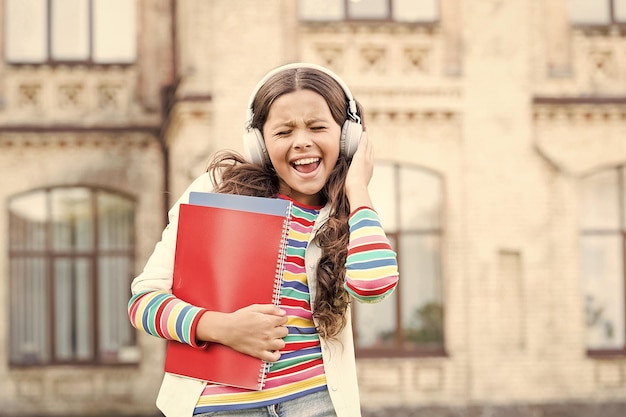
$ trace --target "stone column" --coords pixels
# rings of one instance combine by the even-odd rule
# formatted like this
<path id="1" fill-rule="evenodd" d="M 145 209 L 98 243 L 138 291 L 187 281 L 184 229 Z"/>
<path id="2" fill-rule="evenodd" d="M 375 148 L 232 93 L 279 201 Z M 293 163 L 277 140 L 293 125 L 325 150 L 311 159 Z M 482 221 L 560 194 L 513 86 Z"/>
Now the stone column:
<path id="1" fill-rule="evenodd" d="M 171 114 L 167 140 L 170 147 L 170 158 L 172 194 L 179 194 L 185 184 L 203 171 L 209 158 L 215 151 L 227 148 L 240 151 L 249 95 L 260 78 L 272 68 L 295 59 L 296 47 L 295 29 L 297 21 L 296 2 L 285 0 L 265 0 L 261 8 L 256 0 L 180 0 L 176 2 L 177 22 L 177 85 L 174 101 L 185 105 L 176 104 Z"/>
<path id="2" fill-rule="evenodd" d="M 530 52 L 531 2 L 527 0 L 474 0 L 463 2 L 463 51 L 464 103 L 463 107 L 464 207 L 466 230 L 465 244 L 468 315 L 467 341 L 469 348 L 468 397 L 476 402 L 511 401 L 523 397 L 528 373 L 526 337 L 527 303 L 525 299 L 528 269 L 525 264 L 534 256 L 527 246 L 527 232 L 535 220 L 528 204 L 541 197 L 541 181 L 536 177 L 530 150 L 531 143 Z M 534 194 L 533 182 L 539 193 L 528 197 L 527 193 Z"/>

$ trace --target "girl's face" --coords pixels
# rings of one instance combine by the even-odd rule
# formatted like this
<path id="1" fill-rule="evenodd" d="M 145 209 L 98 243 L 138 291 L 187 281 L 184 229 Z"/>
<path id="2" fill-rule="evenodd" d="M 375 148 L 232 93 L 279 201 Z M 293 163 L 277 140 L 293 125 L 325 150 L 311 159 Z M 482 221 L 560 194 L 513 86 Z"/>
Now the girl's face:
<path id="1" fill-rule="evenodd" d="M 270 108 L 267 119 L 263 127 L 263 136 L 271 162 L 280 179 L 279 192 L 303 204 L 310 205 L 322 205 L 320 193 L 336 164 L 340 150 L 341 126 L 336 123 L 324 98 L 311 90 L 302 89 L 283 95 L 276 99 Z"/>

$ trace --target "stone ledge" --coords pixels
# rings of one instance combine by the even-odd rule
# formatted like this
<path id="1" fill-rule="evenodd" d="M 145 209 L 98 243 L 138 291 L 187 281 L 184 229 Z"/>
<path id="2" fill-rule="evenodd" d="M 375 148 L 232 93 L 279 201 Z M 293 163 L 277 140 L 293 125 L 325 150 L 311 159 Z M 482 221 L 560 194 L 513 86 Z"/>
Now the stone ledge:
<path id="1" fill-rule="evenodd" d="M 493 405 L 481 405 L 450 407 L 442 406 L 420 407 L 402 407 L 378 409 L 364 409 L 361 417 L 600 417 L 624 417 L 626 413 L 626 402 L 564 402 L 562 403 Z M 164 417 L 161 413 L 134 414 L 108 413 L 94 410 L 91 414 L 63 414 L 64 417 Z M 0 411 L 0 417 L 62 417 L 57 414 L 4 414 Z"/>
<path id="2" fill-rule="evenodd" d="M 407 408 L 409 407 L 389 408 L 374 410 L 363 410 L 362 417 L 599 417 L 624 417 L 626 413 L 626 402 L 566 402 L 568 403 L 502 405 L 478 405 L 463 407 L 450 407 L 440 406 Z"/>

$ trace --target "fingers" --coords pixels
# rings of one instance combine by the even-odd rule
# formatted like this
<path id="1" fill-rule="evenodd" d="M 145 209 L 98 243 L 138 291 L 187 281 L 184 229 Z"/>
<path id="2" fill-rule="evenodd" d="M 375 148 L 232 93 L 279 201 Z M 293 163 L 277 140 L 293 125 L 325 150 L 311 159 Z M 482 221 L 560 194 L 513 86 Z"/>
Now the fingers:
<path id="1" fill-rule="evenodd" d="M 271 330 L 270 335 L 267 342 L 268 343 L 267 350 L 283 350 L 286 344 L 284 338 L 290 333 L 286 325 L 287 320 L 285 318 L 285 321 L 278 324 Z"/>
<path id="2" fill-rule="evenodd" d="M 371 140 L 369 140 L 369 136 L 366 132 L 365 135 L 365 144 L 367 145 L 365 148 L 366 152 L 364 153 L 367 155 L 368 159 L 372 159 L 374 156 L 374 147 Z"/>
<path id="3" fill-rule="evenodd" d="M 278 307 L 272 304 L 254 304 L 248 307 L 253 311 L 264 314 L 279 316 L 286 316 L 286 312 Z"/>
<path id="4" fill-rule="evenodd" d="M 279 360 L 281 355 L 281 351 L 286 347 L 286 342 L 282 339 L 283 335 L 282 337 L 272 340 L 268 343 L 269 349 L 262 352 L 259 356 L 264 360 L 268 362 L 275 362 Z"/>
<path id="5" fill-rule="evenodd" d="M 274 326 L 282 326 L 286 324 L 288 320 L 287 315 L 285 311 L 273 305 L 269 304 L 257 304 L 247 307 L 252 311 L 256 313 L 260 313 L 265 315 L 266 319 Z"/>
<path id="6" fill-rule="evenodd" d="M 243 308 L 233 313 L 228 314 L 232 319 L 227 327 L 228 332 L 225 338 L 221 340 L 222 343 L 236 350 L 269 362 L 276 362 L 280 357 L 280 351 L 284 349 L 286 344 L 283 339 L 289 332 L 286 326 L 288 319 L 286 312 L 271 304 L 255 304 Z"/>
<path id="7" fill-rule="evenodd" d="M 369 192 L 367 188 L 373 174 L 374 161 L 373 154 L 373 148 L 367 132 L 363 132 L 360 143 L 352 161 L 346 176 L 345 185 L 346 192 L 351 208 L 355 208 L 363 205 L 367 206 L 371 206 L 371 200 L 369 196 Z"/>
<path id="8" fill-rule="evenodd" d="M 271 336 L 266 342 L 263 350 L 259 352 L 258 357 L 268 362 L 275 362 L 279 360 L 281 355 L 280 351 L 284 349 L 286 345 L 284 338 L 288 335 L 288 329 L 285 325 L 287 320 L 285 316 L 284 323 L 281 319 L 281 324 L 277 324 L 277 326 L 272 329 Z"/>
<path id="9" fill-rule="evenodd" d="M 275 362 L 279 360 L 281 355 L 279 351 L 275 350 L 276 351 L 268 351 L 264 352 L 260 355 L 260 359 L 261 359 L 267 362 Z"/>
<path id="10" fill-rule="evenodd" d="M 275 333 L 275 337 L 281 340 L 288 335 L 289 331 L 287 327 L 286 325 L 285 327 L 286 322 L 285 320 L 285 324 L 281 324 L 274 328 Z"/>
<path id="11" fill-rule="evenodd" d="M 284 325 L 288 324 L 286 315 L 282 316 L 273 317 L 275 326 L 272 330 L 272 335 L 270 339 L 267 343 L 267 350 L 261 353 L 265 361 L 270 362 L 274 362 L 278 361 L 281 355 L 280 352 L 285 348 L 286 344 L 284 338 L 289 334 L 288 328 Z"/>
<path id="12" fill-rule="evenodd" d="M 281 338 L 276 338 L 269 341 L 268 341 L 266 350 L 271 351 L 279 351 L 284 349 L 286 345 L 286 342 Z"/>
<path id="13" fill-rule="evenodd" d="M 368 161 L 372 161 L 373 159 L 373 146 L 370 140 L 369 139 L 367 132 L 363 132 L 361 139 L 361 143 L 358 145 L 361 146 L 362 144 L 362 151 L 364 158 Z"/>
<path id="14" fill-rule="evenodd" d="M 368 132 L 364 131 L 362 134 L 357 148 L 357 153 L 360 149 L 362 151 L 361 152 L 367 155 L 371 154 L 372 147 L 371 142 L 369 139 Z"/>

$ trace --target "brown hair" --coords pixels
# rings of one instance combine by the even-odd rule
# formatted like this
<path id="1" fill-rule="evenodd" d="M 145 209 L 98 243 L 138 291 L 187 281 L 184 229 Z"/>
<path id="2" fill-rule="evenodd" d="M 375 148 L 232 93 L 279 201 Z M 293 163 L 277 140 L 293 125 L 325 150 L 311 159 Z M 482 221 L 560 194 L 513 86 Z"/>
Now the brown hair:
<path id="1" fill-rule="evenodd" d="M 350 208 L 345 191 L 345 180 L 349 165 L 349 161 L 344 155 L 340 155 L 336 165 L 321 192 L 324 201 L 330 202 L 330 217 L 315 236 L 315 242 L 323 251 L 316 270 L 317 292 L 313 305 L 313 315 L 318 324 L 317 330 L 322 338 L 333 338 L 345 327 L 349 296 L 344 288 L 345 270 L 349 232 L 347 220 L 350 212 Z M 252 103 L 253 117 L 249 126 L 262 131 L 272 105 L 276 99 L 283 95 L 301 89 L 311 90 L 321 95 L 325 100 L 335 121 L 342 127 L 347 117 L 347 99 L 344 91 L 339 83 L 326 73 L 307 67 L 298 67 L 284 70 L 271 77 L 259 89 Z M 208 167 L 216 192 L 268 197 L 277 196 L 279 189 L 279 179 L 271 164 L 261 166 L 246 162 L 244 158 L 238 154 L 230 151 L 223 151 L 216 154 Z M 362 117 L 362 107 L 357 103 L 358 114 Z"/>

